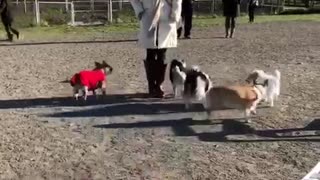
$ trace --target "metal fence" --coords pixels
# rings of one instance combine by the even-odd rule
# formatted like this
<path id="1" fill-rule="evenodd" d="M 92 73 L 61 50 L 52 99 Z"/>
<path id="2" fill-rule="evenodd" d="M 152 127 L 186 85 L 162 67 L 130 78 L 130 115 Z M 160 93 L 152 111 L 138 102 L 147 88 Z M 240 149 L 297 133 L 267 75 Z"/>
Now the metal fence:
<path id="1" fill-rule="evenodd" d="M 18 14 L 24 18 L 29 17 L 28 19 L 32 19 L 33 24 L 39 25 L 42 24 L 68 24 L 72 25 L 89 24 L 103 24 L 113 22 L 122 22 L 127 23 L 132 22 L 136 22 L 136 18 L 132 7 L 129 0 L 77 0 L 73 1 L 69 0 L 47 0 L 43 1 L 41 0 L 27 1 L 25 0 L 21 1 L 17 0 L 14 2 Z M 194 3 L 194 16 L 196 17 L 220 15 L 222 14 L 222 0 L 196 0 Z M 283 0 L 260 0 L 261 3 L 260 12 L 267 12 L 265 8 L 276 6 L 278 7 L 282 5 Z M 247 0 L 241 0 L 241 12 L 246 13 L 247 9 Z"/>

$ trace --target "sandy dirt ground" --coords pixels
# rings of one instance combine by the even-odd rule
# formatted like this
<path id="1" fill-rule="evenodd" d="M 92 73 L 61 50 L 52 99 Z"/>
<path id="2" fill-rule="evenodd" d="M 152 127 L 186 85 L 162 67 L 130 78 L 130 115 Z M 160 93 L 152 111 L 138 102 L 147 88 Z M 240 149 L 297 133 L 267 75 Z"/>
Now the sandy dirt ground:
<path id="1" fill-rule="evenodd" d="M 193 120 L 193 117 L 202 115 L 201 105 L 195 105 L 192 111 L 186 112 L 180 100 L 162 100 L 142 98 L 140 93 L 146 91 L 145 76 L 143 66 L 144 51 L 138 47 L 135 41 L 114 42 L 109 40 L 136 39 L 136 33 L 128 34 L 110 34 L 100 38 L 84 37 L 81 43 L 68 38 L 68 43 L 17 42 L 12 44 L 1 42 L 0 47 L 1 58 L 0 75 L 1 86 L 0 91 L 0 138 L 0 179 L 198 179 L 249 180 L 253 179 L 292 180 L 300 179 L 319 161 L 320 153 L 320 93 L 320 44 L 319 23 L 311 22 L 293 22 L 289 23 L 276 23 L 243 25 L 238 28 L 234 39 L 223 39 L 223 27 L 193 29 L 193 40 L 180 40 L 178 49 L 169 49 L 167 59 L 182 58 L 189 64 L 197 64 L 210 75 L 214 85 L 240 83 L 254 67 L 271 71 L 278 67 L 282 73 L 281 97 L 274 108 L 267 108 L 262 105 L 249 125 L 235 119 L 240 117 L 239 112 L 231 111 L 219 113 L 226 119 L 222 121 Z M 94 61 L 108 61 L 116 69 L 108 80 L 108 97 L 104 100 L 89 99 L 87 104 L 76 104 L 71 97 L 71 89 L 68 84 L 59 83 L 79 70 L 92 67 Z M 167 81 L 165 85 L 166 92 L 172 92 L 170 85 Z"/>

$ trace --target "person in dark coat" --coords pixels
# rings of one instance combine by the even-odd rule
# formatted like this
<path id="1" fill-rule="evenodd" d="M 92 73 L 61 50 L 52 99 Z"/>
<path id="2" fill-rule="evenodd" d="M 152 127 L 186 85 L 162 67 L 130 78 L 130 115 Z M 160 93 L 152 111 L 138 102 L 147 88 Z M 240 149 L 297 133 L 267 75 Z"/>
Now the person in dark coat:
<path id="1" fill-rule="evenodd" d="M 249 14 L 249 22 L 252 23 L 254 22 L 254 15 L 255 9 L 258 5 L 258 0 L 249 0 L 248 12 Z"/>
<path id="2" fill-rule="evenodd" d="M 234 34 L 236 21 L 236 17 L 238 17 L 240 13 L 240 0 L 223 0 L 223 11 L 225 18 L 225 30 L 226 32 L 225 37 L 228 38 L 228 37 L 232 38 Z M 229 32 L 230 29 L 230 34 Z"/>
<path id="3" fill-rule="evenodd" d="M 182 10 L 181 17 L 182 15 L 182 20 L 184 23 L 184 36 L 186 39 L 190 39 L 191 37 L 192 22 L 193 12 L 193 0 L 183 0 L 182 3 Z M 178 39 L 181 36 L 183 27 L 179 27 L 178 30 L 177 35 L 178 33 Z"/>
<path id="4" fill-rule="evenodd" d="M 12 15 L 10 11 L 10 6 L 7 0 L 1 0 L 0 3 L 0 8 L 1 18 L 2 22 L 5 27 L 6 32 L 7 34 L 8 40 L 12 41 L 13 39 L 13 34 L 12 36 L 11 32 L 15 34 L 17 37 L 18 40 L 19 38 L 19 33 L 16 29 L 12 28 L 12 24 L 13 20 Z"/>

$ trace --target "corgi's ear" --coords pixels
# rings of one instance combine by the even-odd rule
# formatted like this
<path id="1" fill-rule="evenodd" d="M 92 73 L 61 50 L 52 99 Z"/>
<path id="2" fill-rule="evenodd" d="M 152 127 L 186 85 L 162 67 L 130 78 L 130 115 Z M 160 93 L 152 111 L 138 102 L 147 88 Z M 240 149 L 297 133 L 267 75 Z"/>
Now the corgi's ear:
<path id="1" fill-rule="evenodd" d="M 102 65 L 108 65 L 105 61 L 104 59 L 102 62 Z"/>

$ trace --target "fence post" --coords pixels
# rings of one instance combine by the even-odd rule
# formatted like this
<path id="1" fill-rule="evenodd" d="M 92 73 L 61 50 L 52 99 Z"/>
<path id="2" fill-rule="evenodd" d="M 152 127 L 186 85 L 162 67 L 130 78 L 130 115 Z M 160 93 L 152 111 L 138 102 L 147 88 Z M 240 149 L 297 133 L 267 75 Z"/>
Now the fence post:
<path id="1" fill-rule="evenodd" d="M 90 0 L 90 8 L 92 15 L 94 12 L 94 0 Z"/>
<path id="2" fill-rule="evenodd" d="M 24 13 L 27 13 L 27 5 L 26 0 L 24 0 Z"/>
<path id="3" fill-rule="evenodd" d="M 212 0 L 211 7 L 211 14 L 214 15 L 215 9 L 214 10 L 215 6 L 215 0 Z"/>
<path id="4" fill-rule="evenodd" d="M 35 9 L 34 7 L 35 10 L 36 22 L 37 25 L 40 25 L 40 15 L 39 4 L 38 0 L 35 0 L 34 5 Z"/>
<path id="5" fill-rule="evenodd" d="M 65 8 L 68 13 L 69 10 L 69 5 L 68 0 L 65 0 Z"/>
<path id="6" fill-rule="evenodd" d="M 72 1 L 70 5 L 71 7 L 70 6 L 71 10 L 71 25 L 74 26 L 75 24 L 75 15 L 74 6 L 74 2 Z"/>
<path id="7" fill-rule="evenodd" d="M 119 0 L 119 9 L 121 12 L 123 4 L 123 0 Z"/>
<path id="8" fill-rule="evenodd" d="M 108 18 L 109 22 L 111 22 L 112 24 L 113 18 L 112 16 L 113 14 L 112 1 L 113 0 L 109 0 L 108 11 Z"/>

